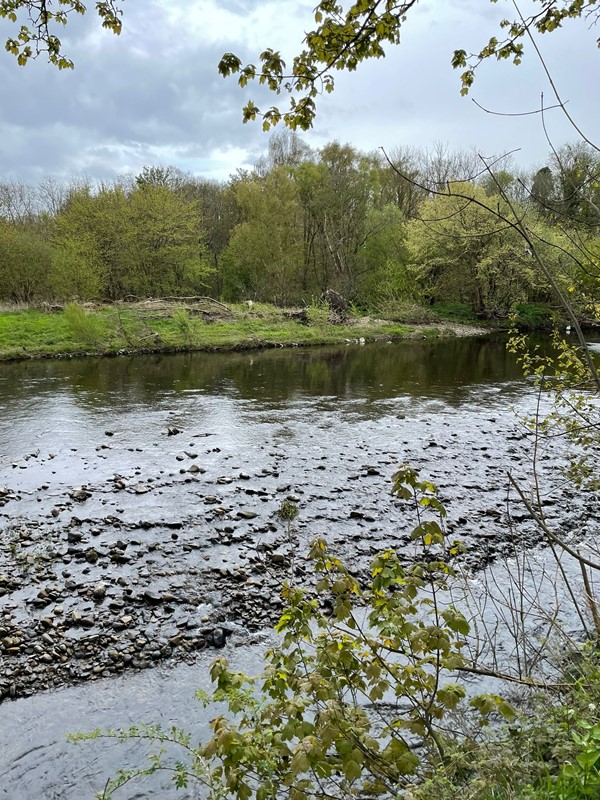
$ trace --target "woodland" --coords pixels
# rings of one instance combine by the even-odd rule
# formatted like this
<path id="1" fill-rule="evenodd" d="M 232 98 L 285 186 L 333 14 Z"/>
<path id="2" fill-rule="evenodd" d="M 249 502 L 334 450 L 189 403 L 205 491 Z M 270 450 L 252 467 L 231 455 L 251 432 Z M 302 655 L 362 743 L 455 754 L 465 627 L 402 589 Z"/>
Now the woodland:
<path id="1" fill-rule="evenodd" d="M 147 166 L 140 173 L 98 185 L 82 178 L 63 184 L 49 177 L 33 188 L 17 181 L 0 182 L 0 299 L 8 303 L 111 302 L 150 297 L 208 295 L 226 302 L 255 301 L 283 306 L 308 306 L 330 289 L 364 312 L 392 313 L 396 307 L 412 304 L 454 309 L 469 317 L 505 320 L 518 306 L 556 303 L 554 295 L 531 250 L 514 227 L 489 213 L 488 206 L 507 218 L 516 212 L 529 231 L 543 260 L 582 318 L 593 318 L 594 257 L 600 246 L 598 222 L 600 155 L 586 143 L 577 142 L 550 154 L 545 164 L 525 170 L 503 157 L 493 172 L 484 169 L 475 151 L 455 152 L 441 144 L 428 151 L 405 146 L 390 152 L 360 152 L 350 144 L 332 142 L 315 152 L 294 132 L 285 129 L 270 136 L 268 150 L 251 171 L 239 171 L 222 184 L 186 174 L 171 166 Z"/>

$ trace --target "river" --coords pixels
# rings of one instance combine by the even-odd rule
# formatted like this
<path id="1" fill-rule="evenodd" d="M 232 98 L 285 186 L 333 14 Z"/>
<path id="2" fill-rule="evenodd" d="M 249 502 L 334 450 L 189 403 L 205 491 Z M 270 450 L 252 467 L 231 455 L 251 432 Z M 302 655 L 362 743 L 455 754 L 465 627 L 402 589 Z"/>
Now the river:
<path id="1" fill-rule="evenodd" d="M 298 579 L 306 567 L 302 556 L 311 537 L 321 536 L 359 572 L 377 550 L 391 545 L 409 560 L 412 516 L 389 496 L 390 479 L 398 463 L 410 463 L 437 484 L 448 509 L 448 532 L 467 544 L 466 568 L 474 569 L 538 539 L 522 508 L 509 504 L 507 469 L 527 487 L 531 479 L 530 438 L 521 418 L 535 409 L 537 396 L 500 338 L 491 337 L 229 354 L 196 354 L 16 363 L 0 367 L 0 605 L 0 695 L 0 798 L 82 800 L 98 791 L 124 751 L 112 743 L 66 744 L 64 732 L 145 722 L 182 722 L 205 730 L 206 714 L 189 702 L 195 688 L 207 684 L 208 666 L 220 647 L 244 669 L 256 669 L 279 609 L 278 586 L 290 573 L 290 547 Z M 581 529 L 597 511 L 596 500 L 583 509 L 568 500 L 556 472 L 563 455 L 556 445 L 539 453 L 548 519 L 567 532 Z M 276 514 L 285 498 L 299 505 L 299 515 L 290 534 Z M 126 797 L 157 797 L 157 777 Z"/>

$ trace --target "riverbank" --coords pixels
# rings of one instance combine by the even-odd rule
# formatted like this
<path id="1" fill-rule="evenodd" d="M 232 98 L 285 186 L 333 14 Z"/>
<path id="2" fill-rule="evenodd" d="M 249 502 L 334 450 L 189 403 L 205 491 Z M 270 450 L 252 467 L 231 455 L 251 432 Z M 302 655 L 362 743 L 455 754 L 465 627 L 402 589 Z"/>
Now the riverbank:
<path id="1" fill-rule="evenodd" d="M 325 306 L 313 306 L 303 309 L 283 309 L 260 304 L 226 305 L 208 298 L 196 298 L 185 301 L 154 300 L 135 303 L 85 307 L 72 303 L 64 307 L 41 309 L 19 307 L 0 310 L 0 362 L 40 358 L 65 358 L 79 356 L 107 356 L 194 351 L 226 351 L 396 340 L 406 338 L 432 338 L 479 335 L 489 332 L 487 327 L 439 321 L 433 313 L 415 306 L 401 311 L 393 320 L 364 315 L 338 315 Z"/>

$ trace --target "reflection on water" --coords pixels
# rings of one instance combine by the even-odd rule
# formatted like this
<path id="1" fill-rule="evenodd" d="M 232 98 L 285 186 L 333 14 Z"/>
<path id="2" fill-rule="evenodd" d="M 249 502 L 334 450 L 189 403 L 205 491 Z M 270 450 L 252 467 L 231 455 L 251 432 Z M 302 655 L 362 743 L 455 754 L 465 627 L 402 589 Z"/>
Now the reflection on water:
<path id="1" fill-rule="evenodd" d="M 450 410 L 470 404 L 485 406 L 499 390 L 507 398 L 527 390 L 514 355 L 507 351 L 503 337 L 478 337 L 441 340 L 420 340 L 378 344 L 265 350 L 260 352 L 170 354 L 112 358 L 53 360 L 0 365 L 0 456 L 11 461 L 37 449 L 80 448 L 100 436 L 106 428 L 115 428 L 142 439 L 165 427 L 171 415 L 186 425 L 247 438 L 256 424 L 280 420 L 282 424 L 292 423 L 295 417 L 326 421 L 328 411 L 351 420 L 378 419 L 382 413 L 435 413 L 436 408 Z"/>
<path id="2" fill-rule="evenodd" d="M 70 393 L 85 406 L 101 408 L 112 402 L 155 405 L 165 394 L 195 392 L 224 395 L 273 403 L 286 401 L 298 394 L 346 399 L 360 397 L 373 400 L 406 394 L 427 397 L 442 396 L 447 399 L 467 386 L 517 380 L 521 377 L 514 356 L 506 351 L 504 340 L 497 338 L 429 340 L 359 346 L 283 349 L 236 353 L 198 353 L 141 356 L 106 359 L 73 359 L 57 361 L 23 362 L 0 366 L 0 409 L 7 412 L 16 405 L 51 395 Z"/>

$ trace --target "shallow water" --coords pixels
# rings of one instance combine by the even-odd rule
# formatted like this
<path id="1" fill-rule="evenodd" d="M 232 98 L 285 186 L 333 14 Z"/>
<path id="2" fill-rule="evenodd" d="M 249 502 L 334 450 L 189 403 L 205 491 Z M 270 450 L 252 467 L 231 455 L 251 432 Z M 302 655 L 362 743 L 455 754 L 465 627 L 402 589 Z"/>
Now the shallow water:
<path id="1" fill-rule="evenodd" d="M 308 540 L 318 534 L 359 568 L 380 548 L 391 545 L 410 555 L 411 516 L 389 497 L 390 477 L 398 463 L 409 462 L 438 483 L 449 512 L 449 530 L 469 544 L 472 566 L 511 550 L 521 540 L 533 543 L 534 532 L 521 510 L 507 505 L 507 468 L 527 487 L 530 477 L 529 438 L 519 418 L 535 408 L 536 395 L 500 339 L 480 338 L 229 354 L 196 354 L 20 363 L 0 367 L 0 485 L 10 490 L 0 511 L 0 572 L 19 579 L 0 599 L 0 612 L 26 640 L 18 654 L 0 653 L 4 691 L 26 697 L 0 705 L 0 798 L 82 800 L 98 790 L 125 750 L 111 743 L 65 744 L 64 732 L 142 721 L 206 726 L 206 717 L 189 699 L 196 687 L 207 684 L 212 629 L 219 624 L 233 633 L 225 650 L 247 670 L 258 664 L 265 645 L 258 631 L 277 615 L 277 588 L 289 569 L 290 542 L 275 513 L 285 497 L 293 497 L 300 510 L 292 544 L 300 562 Z M 580 509 L 561 493 L 555 470 L 563 455 L 556 448 L 541 453 L 540 465 L 547 475 L 547 514 L 569 531 L 582 526 L 597 506 Z M 33 649 L 49 630 L 53 641 L 70 647 L 63 663 L 54 649 L 47 663 Z M 109 659 L 109 651 L 127 652 L 127 633 L 146 639 L 128 662 Z M 188 646 L 153 645 L 190 629 L 195 635 Z M 157 797 L 156 782 L 125 797 Z M 84 630 L 70 619 L 76 613 L 88 616 L 93 626 Z M 107 584 L 106 600 L 92 596 L 99 581 Z M 100 553 L 94 564 L 84 557 L 91 547 Z M 50 692 L 39 690 L 73 682 L 79 684 Z M 89 495 L 80 500 L 73 496 L 82 485 Z M 84 641 L 90 654 L 73 656 Z M 115 612 L 132 620 L 117 626 Z"/>

